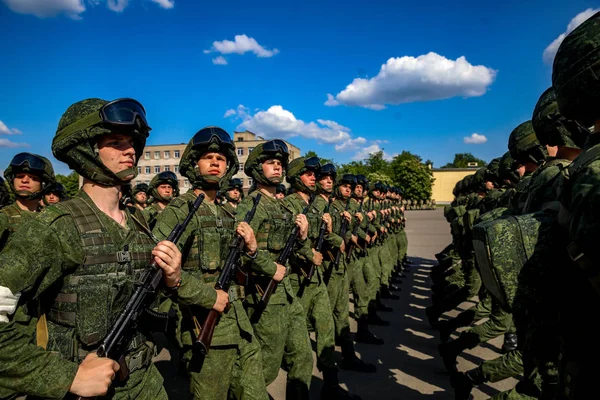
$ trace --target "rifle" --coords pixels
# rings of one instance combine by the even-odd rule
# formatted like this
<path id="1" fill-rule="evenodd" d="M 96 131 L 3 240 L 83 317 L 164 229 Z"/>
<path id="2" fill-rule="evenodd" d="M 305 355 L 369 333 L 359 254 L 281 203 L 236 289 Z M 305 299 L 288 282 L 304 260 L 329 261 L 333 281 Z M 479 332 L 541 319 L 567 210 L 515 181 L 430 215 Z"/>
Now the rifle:
<path id="1" fill-rule="evenodd" d="M 341 248 L 337 252 L 334 260 L 331 264 L 329 268 L 326 272 L 326 277 L 325 275 L 324 279 L 327 284 L 329 280 L 334 268 L 337 270 L 339 267 L 340 258 L 342 253 Z M 343 220 L 342 221 L 340 233 L 339 235 L 341 236 L 343 240 L 347 231 L 348 225 L 348 221 L 342 216 Z M 344 211 L 348 211 L 350 203 L 351 198 L 349 197 L 345 207 Z"/>
<path id="2" fill-rule="evenodd" d="M 347 251 L 346 258 L 346 262 L 350 262 L 351 256 L 354 249 L 355 244 L 351 241 L 349 244 Z M 357 223 L 354 227 L 352 232 L 352 236 L 356 236 L 360 225 L 360 221 L 357 221 Z M 361 214 L 363 206 L 363 201 L 361 201 L 360 204 L 359 208 L 357 212 Z"/>
<path id="3" fill-rule="evenodd" d="M 154 311 L 148 309 L 148 307 L 156 297 L 157 290 L 162 281 L 163 276 L 163 272 L 156 262 L 154 260 L 145 270 L 138 282 L 135 283 L 133 292 L 127 303 L 111 329 L 104 338 L 97 350 L 98 357 L 107 357 L 118 362 L 121 368 L 118 373 L 120 381 L 125 380 L 129 374 L 129 370 L 126 365 L 124 358 L 127 347 L 135 335 L 136 329 L 141 316 L 145 311 L 151 315 L 156 315 Z M 204 193 L 197 197 L 184 221 L 176 225 L 166 240 L 170 241 L 176 244 L 194 215 L 204 200 Z M 84 398 L 80 396 L 76 398 L 80 400 Z"/>
<path id="4" fill-rule="evenodd" d="M 223 269 L 220 274 L 215 285 L 215 290 L 219 290 L 228 291 L 232 280 L 234 277 L 236 268 L 238 264 L 240 255 L 244 247 L 244 239 L 236 233 L 229 246 L 230 250 L 226 259 Z M 198 351 L 204 356 L 208 353 L 216 325 L 220 316 L 218 311 L 211 309 L 208 314 L 203 324 L 200 332 L 194 345 L 196 351 Z M 260 200 L 263 194 L 259 193 L 253 200 L 253 208 L 245 215 L 244 222 L 249 224 L 253 218 Z"/>
<path id="5" fill-rule="evenodd" d="M 280 253 L 276 261 L 277 264 L 284 265 L 286 264 L 290 256 L 294 246 L 298 237 L 299 227 L 295 224 L 288 238 L 285 246 Z M 264 308 L 267 306 L 271 296 L 277 287 L 278 282 L 272 279 L 263 293 L 260 300 Z M 313 202 L 316 197 L 315 194 L 311 194 L 310 198 L 308 203 L 301 213 L 302 214 L 306 214 L 309 210 Z"/>

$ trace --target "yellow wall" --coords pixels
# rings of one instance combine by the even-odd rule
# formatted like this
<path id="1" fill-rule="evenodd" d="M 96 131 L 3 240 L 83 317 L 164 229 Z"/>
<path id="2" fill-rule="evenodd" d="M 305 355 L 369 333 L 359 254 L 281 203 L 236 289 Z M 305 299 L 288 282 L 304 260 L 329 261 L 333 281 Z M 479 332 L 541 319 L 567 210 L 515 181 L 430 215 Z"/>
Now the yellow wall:
<path id="1" fill-rule="evenodd" d="M 444 203 L 450 203 L 454 197 L 452 192 L 457 182 L 467 176 L 473 174 L 478 170 L 474 168 L 464 169 L 437 169 L 433 170 L 433 176 L 435 179 L 432 189 L 432 197 L 436 202 L 437 204 Z"/>

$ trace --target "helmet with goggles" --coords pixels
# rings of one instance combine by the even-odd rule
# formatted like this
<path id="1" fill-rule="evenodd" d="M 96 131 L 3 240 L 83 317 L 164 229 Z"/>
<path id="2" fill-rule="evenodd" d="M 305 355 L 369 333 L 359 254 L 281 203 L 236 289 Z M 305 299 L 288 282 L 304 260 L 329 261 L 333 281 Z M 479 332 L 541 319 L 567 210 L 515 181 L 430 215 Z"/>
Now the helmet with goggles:
<path id="1" fill-rule="evenodd" d="M 45 188 L 55 182 L 55 176 L 51 162 L 45 157 L 35 154 L 24 152 L 15 155 L 4 172 L 5 177 L 11 190 L 17 197 L 27 199 L 36 199 L 41 197 Z M 41 181 L 41 187 L 40 191 L 32 192 L 28 190 L 21 190 L 17 191 L 14 186 L 14 179 L 18 173 L 28 173 L 39 177 Z"/>
<path id="2" fill-rule="evenodd" d="M 148 194 L 155 199 L 168 202 L 174 197 L 179 196 L 179 188 L 178 179 L 175 173 L 170 171 L 164 171 L 154 176 L 150 183 L 148 187 Z M 167 197 L 160 195 L 158 191 L 158 187 L 163 184 L 167 184 L 171 186 L 172 190 L 172 195 Z"/>
<path id="3" fill-rule="evenodd" d="M 288 166 L 286 177 L 291 186 L 297 191 L 306 192 L 315 192 L 317 188 L 316 185 L 310 187 L 304 184 L 301 179 L 301 175 L 308 171 L 312 171 L 315 175 L 315 182 L 321 167 L 320 161 L 318 157 L 300 157 L 291 161 Z"/>
<path id="4" fill-rule="evenodd" d="M 289 152 L 287 144 L 283 140 L 275 139 L 260 144 L 251 151 L 244 166 L 244 171 L 247 175 L 252 177 L 254 181 L 266 186 L 276 186 L 283 182 L 283 174 L 287 168 L 289 157 Z M 269 179 L 264 175 L 262 165 L 266 160 L 280 160 L 283 169 L 281 177 L 273 177 Z"/>

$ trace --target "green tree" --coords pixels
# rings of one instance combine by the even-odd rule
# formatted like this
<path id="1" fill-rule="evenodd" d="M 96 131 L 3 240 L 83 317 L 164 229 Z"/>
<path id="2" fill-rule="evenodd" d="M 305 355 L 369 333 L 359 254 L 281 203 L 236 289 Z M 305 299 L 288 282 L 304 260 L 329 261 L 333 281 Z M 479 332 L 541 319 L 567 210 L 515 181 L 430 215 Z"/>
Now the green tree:
<path id="1" fill-rule="evenodd" d="M 384 154 L 383 149 L 379 151 L 374 153 L 369 154 L 368 158 L 365 161 L 368 171 L 368 173 L 379 173 L 388 174 L 389 170 L 389 162 L 384 159 Z"/>
<path id="2" fill-rule="evenodd" d="M 394 185 L 394 182 L 392 178 L 386 174 L 378 172 L 371 172 L 366 175 L 366 176 L 369 182 L 381 182 L 387 185 Z"/>
<path id="3" fill-rule="evenodd" d="M 403 159 L 397 157 L 391 162 L 392 176 L 394 183 L 403 190 L 404 194 L 402 198 L 414 200 L 427 200 L 431 198 L 432 192 L 432 186 L 434 179 L 431 171 L 428 166 L 420 162 L 416 159 Z"/>
<path id="4" fill-rule="evenodd" d="M 338 176 L 341 176 L 343 174 L 355 174 L 353 175 L 361 174 L 366 176 L 369 172 L 368 166 L 362 161 L 352 161 L 352 162 L 338 166 L 337 169 Z"/>
<path id="5" fill-rule="evenodd" d="M 306 152 L 303 157 L 309 158 L 312 157 L 318 157 L 320 160 L 321 165 L 324 165 L 329 163 L 333 163 L 334 162 L 330 159 L 324 158 L 319 157 L 317 153 L 311 150 L 310 150 Z"/>
<path id="6" fill-rule="evenodd" d="M 476 157 L 470 153 L 456 153 L 454 159 L 454 161 L 443 166 L 440 168 L 467 168 L 469 163 L 477 163 L 477 167 L 482 167 L 487 165 L 487 162 L 483 160 Z"/>
<path id="7" fill-rule="evenodd" d="M 64 186 L 66 191 L 67 196 L 70 197 L 74 196 L 79 190 L 79 175 L 75 172 L 73 172 L 67 176 L 62 175 L 58 174 L 56 176 L 56 180 Z"/>

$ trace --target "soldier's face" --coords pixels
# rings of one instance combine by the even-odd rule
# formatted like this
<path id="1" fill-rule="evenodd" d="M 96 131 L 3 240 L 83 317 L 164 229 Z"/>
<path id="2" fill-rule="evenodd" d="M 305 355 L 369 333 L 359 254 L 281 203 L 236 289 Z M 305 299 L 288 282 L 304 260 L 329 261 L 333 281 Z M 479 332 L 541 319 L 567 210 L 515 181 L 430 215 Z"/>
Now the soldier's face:
<path id="1" fill-rule="evenodd" d="M 28 173 L 19 173 L 14 176 L 13 184 L 16 192 L 26 192 L 35 193 L 41 191 L 41 178 L 35 175 Z"/>
<path id="2" fill-rule="evenodd" d="M 44 196 L 45 198 L 46 203 L 51 204 L 59 203 L 60 199 L 55 193 L 49 193 Z"/>
<path id="3" fill-rule="evenodd" d="M 239 199 L 241 195 L 240 191 L 236 188 L 228 191 L 229 197 L 235 201 L 239 200 Z"/>
<path id="4" fill-rule="evenodd" d="M 363 187 L 362 185 L 358 185 L 355 187 L 354 194 L 358 197 L 362 197 L 363 191 Z"/>
<path id="5" fill-rule="evenodd" d="M 224 153 L 210 152 L 202 155 L 197 163 L 198 168 L 201 175 L 211 175 L 216 177 L 221 178 L 225 175 L 227 168 L 227 159 Z"/>
<path id="6" fill-rule="evenodd" d="M 173 194 L 173 188 L 168 184 L 162 184 L 157 187 L 157 191 L 159 195 L 163 198 L 171 198 Z"/>
<path id="7" fill-rule="evenodd" d="M 301 180 L 304 185 L 310 188 L 314 188 L 316 184 L 316 176 L 314 171 L 306 171 L 299 176 Z"/>
<path id="8" fill-rule="evenodd" d="M 352 191 L 351 185 L 349 184 L 344 184 L 339 187 L 339 188 L 341 195 L 346 198 L 350 196 Z"/>
<path id="9" fill-rule="evenodd" d="M 147 196 L 145 192 L 137 192 L 135 196 L 136 200 L 140 203 L 145 203 L 147 199 Z"/>
<path id="10" fill-rule="evenodd" d="M 319 183 L 324 190 L 328 192 L 329 192 L 332 190 L 334 181 L 333 182 L 333 178 L 330 176 L 323 176 L 319 181 Z"/>
<path id="11" fill-rule="evenodd" d="M 270 159 L 262 163 L 262 168 L 264 176 L 268 179 L 281 178 L 283 173 L 283 167 L 281 161 L 277 159 Z"/>
<path id="12" fill-rule="evenodd" d="M 103 164 L 111 171 L 116 174 L 125 170 L 132 168 L 134 168 L 136 159 L 135 150 L 133 146 L 134 142 L 131 136 L 120 134 L 114 134 L 110 133 L 101 137 L 98 142 L 99 157 Z M 127 180 L 128 177 L 124 177 L 123 180 Z M 133 173 L 130 178 L 133 178 Z"/>

